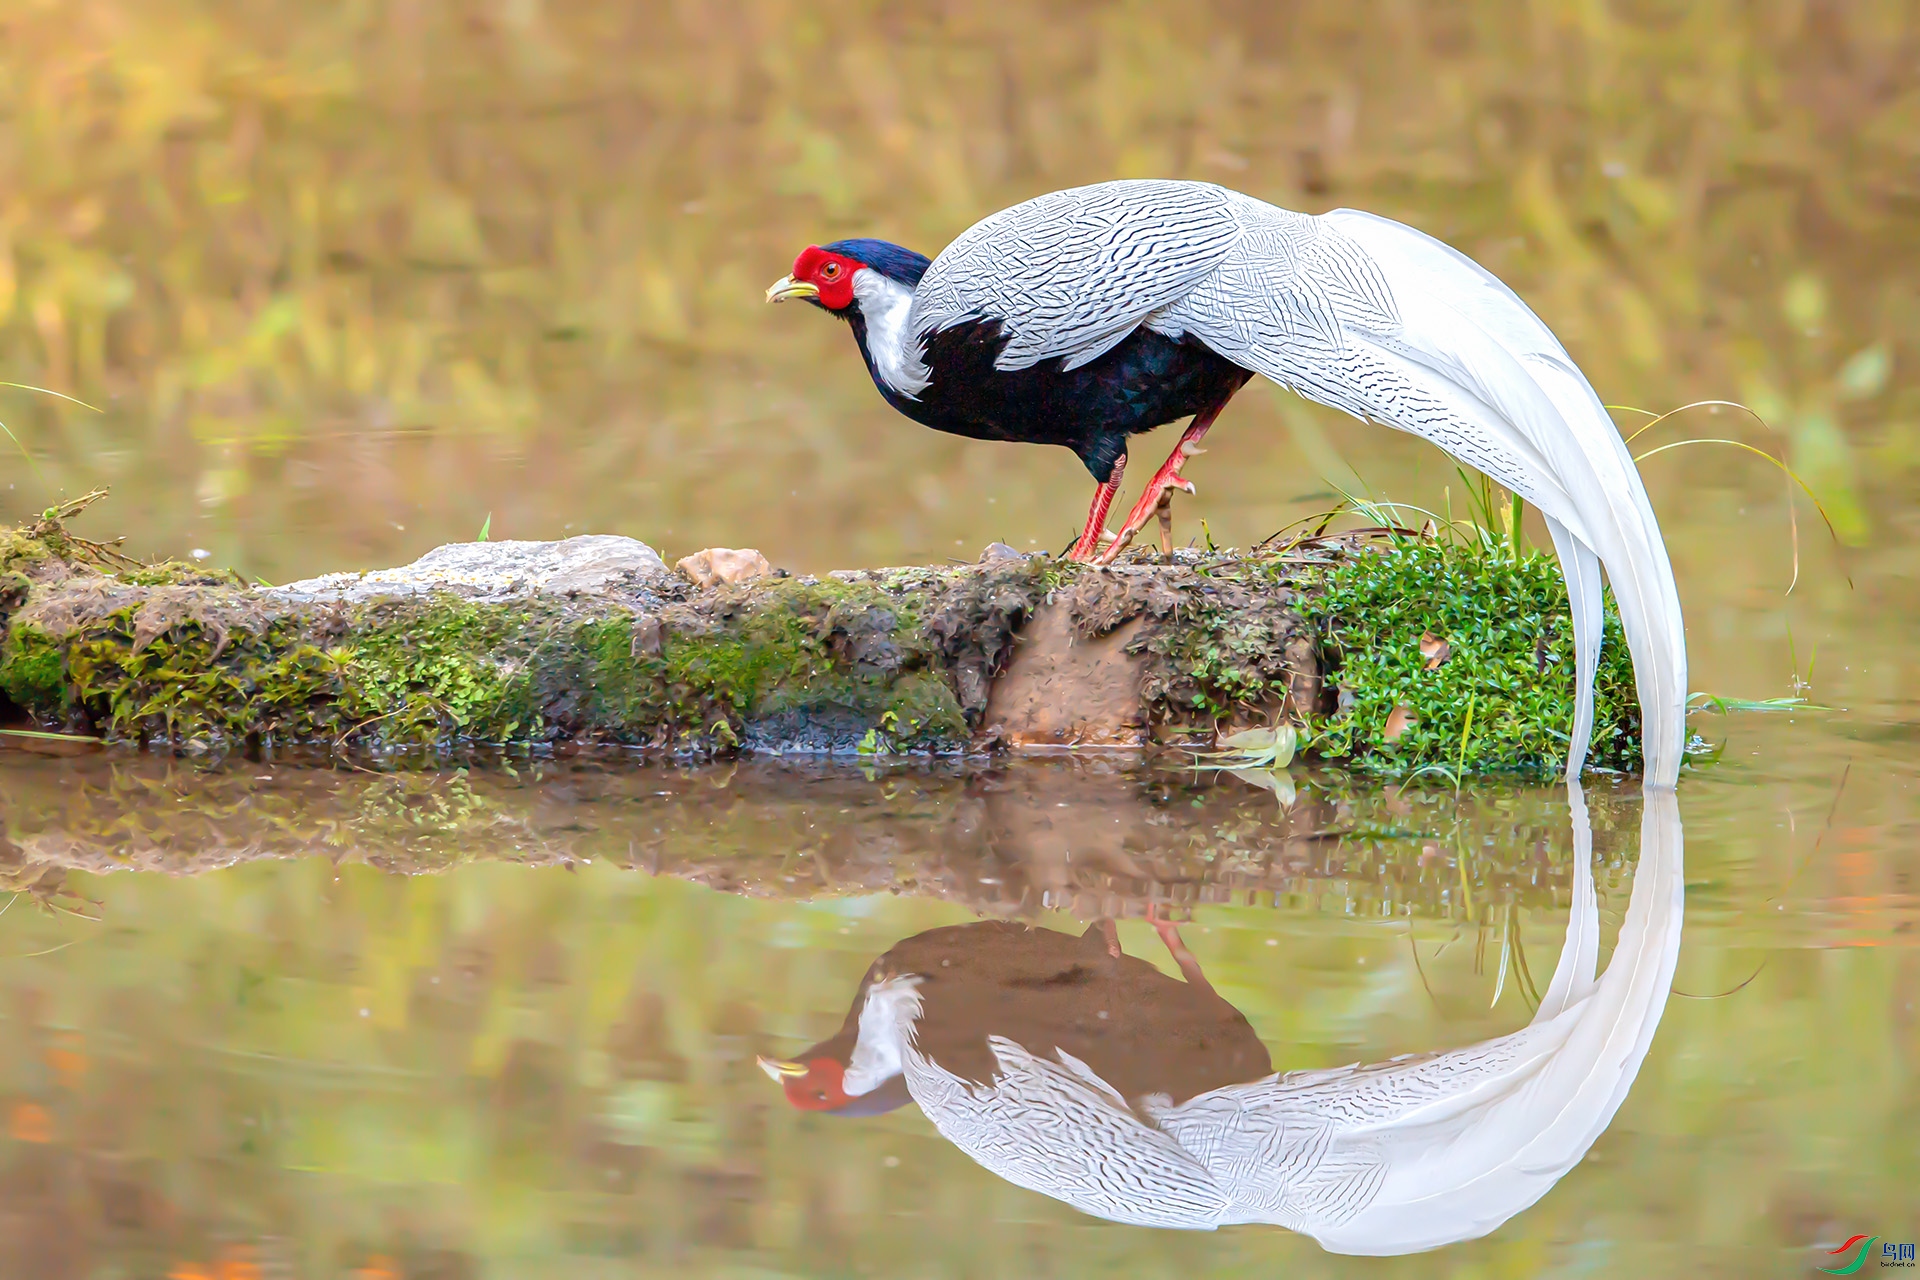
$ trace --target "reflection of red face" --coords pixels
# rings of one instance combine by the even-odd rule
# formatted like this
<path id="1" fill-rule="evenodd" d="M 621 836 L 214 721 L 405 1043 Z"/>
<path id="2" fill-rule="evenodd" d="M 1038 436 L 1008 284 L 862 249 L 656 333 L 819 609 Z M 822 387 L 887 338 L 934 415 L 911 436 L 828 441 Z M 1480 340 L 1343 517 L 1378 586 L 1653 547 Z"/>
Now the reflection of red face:
<path id="1" fill-rule="evenodd" d="M 816 1058 L 807 1063 L 808 1071 L 803 1075 L 784 1078 L 783 1085 L 789 1103 L 797 1109 L 813 1111 L 830 1111 L 844 1106 L 851 1100 L 843 1089 L 844 1065 L 834 1060 L 825 1058 Z M 800 278 L 796 268 L 796 279 Z"/>
<path id="2" fill-rule="evenodd" d="M 794 281 L 815 285 L 819 292 L 818 302 L 828 310 L 839 311 L 852 305 L 854 297 L 852 284 L 855 272 L 863 268 L 863 264 L 854 259 L 812 245 L 797 256 L 791 276 Z"/>

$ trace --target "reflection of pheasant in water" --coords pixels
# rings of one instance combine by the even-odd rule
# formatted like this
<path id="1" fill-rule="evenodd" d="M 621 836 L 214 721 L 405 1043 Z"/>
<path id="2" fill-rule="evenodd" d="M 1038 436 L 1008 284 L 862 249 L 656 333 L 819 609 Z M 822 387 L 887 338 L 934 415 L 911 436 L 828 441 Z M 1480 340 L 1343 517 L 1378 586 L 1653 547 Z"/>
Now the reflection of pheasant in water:
<path id="1" fill-rule="evenodd" d="M 1112 921 L 1102 921 L 1078 937 L 1048 929 L 991 921 L 931 930 L 898 943 L 869 967 L 841 1031 L 791 1062 L 761 1061 L 796 1107 L 842 1115 L 875 1115 L 919 1098 L 913 1077 L 922 1070 L 972 1089 L 992 1089 L 1008 1044 L 1053 1061 L 1082 1063 L 1125 1105 L 1157 1095 L 1180 1102 L 1227 1084 L 1260 1078 L 1271 1071 L 1267 1051 L 1243 1016 L 1214 992 L 1171 924 L 1155 923 L 1185 978 L 1183 982 L 1120 950 Z M 912 1049 L 920 1068 L 906 1067 L 898 1033 L 887 1028 L 885 1015 L 901 996 L 917 1003 Z"/>
<path id="2" fill-rule="evenodd" d="M 1330 1070 L 1269 1074 L 1267 1056 L 1243 1018 L 1213 992 L 1169 925 L 1160 930 L 1189 981 L 1181 984 L 1119 954 L 1107 925 L 1078 938 L 996 923 L 933 931 L 899 944 L 870 969 L 842 1031 L 795 1062 L 761 1061 L 800 1108 L 869 1115 L 913 1100 L 943 1136 L 992 1173 L 1096 1216 L 1128 1224 L 1193 1229 L 1265 1222 L 1308 1233 L 1337 1253 L 1400 1254 L 1482 1236 L 1534 1202 L 1583 1157 L 1627 1094 L 1661 1016 L 1679 944 L 1682 915 L 1680 822 L 1672 791 L 1647 790 L 1640 863 L 1612 962 L 1596 981 L 1599 932 L 1588 823 L 1579 787 L 1569 786 L 1575 833 L 1575 895 L 1562 954 L 1532 1023 L 1514 1033 L 1449 1051 Z"/>

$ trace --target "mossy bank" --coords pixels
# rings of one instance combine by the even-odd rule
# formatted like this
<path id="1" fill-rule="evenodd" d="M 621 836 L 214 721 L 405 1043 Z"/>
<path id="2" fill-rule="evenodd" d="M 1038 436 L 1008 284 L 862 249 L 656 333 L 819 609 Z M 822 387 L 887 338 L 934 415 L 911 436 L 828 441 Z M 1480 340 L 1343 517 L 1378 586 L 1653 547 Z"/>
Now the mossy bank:
<path id="1" fill-rule="evenodd" d="M 1070 637 L 1062 676 L 1047 694 L 1072 714 L 1076 655 L 1101 653 L 1126 681 L 1122 739 L 1143 744 L 1210 740 L 1217 728 L 1288 717 L 1304 727 L 1309 750 L 1369 770 L 1553 771 L 1563 757 L 1574 697 L 1571 630 L 1557 566 L 1549 558 L 1418 539 L 1322 538 L 1278 552 L 1180 554 L 1170 563 L 1140 552 L 1108 570 L 1007 553 L 967 565 L 769 577 L 703 589 L 666 573 L 495 599 L 447 588 L 315 593 L 273 591 L 176 563 L 119 569 L 83 553 L 44 523 L 29 530 L 0 529 L 0 716 L 16 724 L 186 752 L 315 743 L 346 749 L 454 751 L 467 744 L 607 743 L 704 757 L 752 750 L 872 753 L 980 751 L 1028 740 L 995 709 L 994 688 L 1018 668 L 1038 618 Z M 1592 763 L 1627 770 L 1637 765 L 1637 719 L 1629 662 L 1610 616 Z"/>

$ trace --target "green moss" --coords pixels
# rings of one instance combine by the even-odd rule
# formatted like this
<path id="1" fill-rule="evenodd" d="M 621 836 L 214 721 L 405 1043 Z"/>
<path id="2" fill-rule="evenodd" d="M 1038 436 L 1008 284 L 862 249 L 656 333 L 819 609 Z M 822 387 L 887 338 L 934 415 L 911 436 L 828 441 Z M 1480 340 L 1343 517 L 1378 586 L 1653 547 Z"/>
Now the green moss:
<path id="1" fill-rule="evenodd" d="M 969 729 L 960 705 L 946 682 L 930 674 L 916 672 L 903 677 L 892 686 L 880 721 L 896 749 L 949 749 L 965 745 L 969 737 Z"/>
<path id="2" fill-rule="evenodd" d="M 533 677 L 535 645 L 526 636 L 535 621 L 524 608 L 475 604 L 449 596 L 436 598 L 424 606 L 372 606 L 356 621 L 352 642 L 328 656 L 342 683 L 340 713 L 352 724 L 379 724 L 379 736 L 386 741 L 432 744 L 452 735 L 486 741 L 507 741 L 538 728 L 539 702 Z"/>
<path id="3" fill-rule="evenodd" d="M 627 670 L 608 681 L 629 716 L 633 710 L 660 711 L 681 737 L 724 733 L 738 741 L 754 722 L 820 717 L 840 725 L 885 730 L 883 718 L 890 709 L 907 729 L 895 739 L 902 746 L 950 745 L 966 738 L 965 723 L 950 689 L 930 669 L 938 665 L 917 615 L 902 600 L 871 584 L 830 581 L 778 583 L 718 604 L 702 626 L 677 630 L 666 638 L 657 659 L 633 656 L 631 638 L 605 634 L 596 642 L 599 669 L 622 665 L 624 643 Z"/>
<path id="4" fill-rule="evenodd" d="M 550 672 L 549 683 L 565 686 L 584 719 L 600 726 L 613 739 L 630 742 L 650 742 L 665 729 L 671 717 L 662 662 L 658 654 L 659 632 L 657 621 L 645 636 L 636 634 L 637 623 L 623 616 L 576 624 L 571 637 L 571 656 Z"/>
<path id="5" fill-rule="evenodd" d="M 1136 648 L 1161 657 L 1146 680 L 1149 708 L 1156 721 L 1173 730 L 1191 729 L 1211 731 L 1218 722 L 1249 713 L 1259 717 L 1273 713 L 1288 695 L 1296 674 L 1287 657 L 1288 644 L 1297 642 L 1308 630 L 1290 584 L 1298 569 L 1275 559 L 1250 559 L 1212 566 L 1199 574 L 1204 584 L 1170 621 L 1136 642 Z"/>
<path id="6" fill-rule="evenodd" d="M 776 701 L 803 701 L 809 692 L 824 660 L 801 636 L 785 633 L 794 631 L 791 619 L 782 619 L 773 626 L 759 625 L 740 638 L 701 636 L 672 639 L 664 649 L 667 680 L 678 690 L 681 702 L 711 701 L 731 717 L 745 717 Z"/>
<path id="7" fill-rule="evenodd" d="M 297 628 L 281 622 L 260 633 L 220 632 L 194 620 L 178 624 L 141 647 L 135 646 L 132 608 L 91 623 L 64 641 L 67 684 L 74 701 L 112 736 L 190 742 L 267 735 L 306 739 L 331 735 L 338 725 L 335 703 L 341 689 L 337 664 L 318 648 L 300 640 Z"/>
<path id="8" fill-rule="evenodd" d="M 36 628 L 16 623 L 10 628 L 0 649 L 0 691 L 10 701 L 43 721 L 51 721 L 61 715 L 66 702 L 66 688 L 61 645 Z"/>
<path id="9" fill-rule="evenodd" d="M 158 586 L 195 585 L 245 586 L 247 582 L 235 571 L 214 572 L 178 562 L 169 561 L 122 571 L 114 575 L 117 580 L 128 585 L 149 587 Z"/>
<path id="10" fill-rule="evenodd" d="M 0 571 L 18 570 L 51 558 L 51 553 L 41 540 L 29 536 L 20 529 L 11 527 L 0 527 Z"/>
<path id="11" fill-rule="evenodd" d="M 1542 553 L 1513 557 L 1458 545 L 1409 541 L 1376 554 L 1351 557 L 1329 570 L 1303 607 L 1319 625 L 1347 707 L 1314 732 L 1322 752 L 1351 755 L 1363 767 L 1396 773 L 1435 763 L 1477 774 L 1505 770 L 1550 773 L 1562 768 L 1574 711 L 1575 677 L 1572 632 L 1565 585 L 1556 561 Z M 1629 654 L 1609 603 L 1597 684 L 1596 721 L 1589 761 L 1598 766 L 1629 770 L 1639 764 L 1638 715 Z M 1452 649 L 1445 661 L 1430 671 L 1421 648 L 1423 634 L 1444 640 Z M 1408 707 L 1414 721 L 1394 743 L 1385 740 L 1386 725 L 1396 706 Z"/>

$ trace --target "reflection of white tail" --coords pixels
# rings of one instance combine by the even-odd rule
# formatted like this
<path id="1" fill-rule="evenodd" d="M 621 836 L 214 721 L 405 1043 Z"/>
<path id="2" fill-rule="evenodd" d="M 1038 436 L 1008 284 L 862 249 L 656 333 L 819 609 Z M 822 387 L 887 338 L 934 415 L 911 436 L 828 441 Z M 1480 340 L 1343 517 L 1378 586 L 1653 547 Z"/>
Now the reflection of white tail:
<path id="1" fill-rule="evenodd" d="M 942 1134 L 999 1176 L 1104 1218 L 1143 1225 L 1205 1229 L 1235 1223 L 1273 1223 L 1312 1235 L 1332 1252 L 1400 1255 L 1482 1236 L 1539 1199 L 1582 1157 L 1612 1118 L 1636 1076 L 1664 1009 L 1683 925 L 1682 835 L 1675 794 L 1664 788 L 1645 792 L 1640 862 L 1618 944 L 1605 974 L 1595 981 L 1599 929 L 1587 811 L 1577 782 L 1569 787 L 1575 835 L 1575 888 L 1565 945 L 1536 1018 L 1520 1032 L 1449 1052 L 1329 1071 L 1299 1072 L 1221 1088 L 1171 1107 L 1164 1098 L 1144 1100 L 1145 1120 L 1083 1063 L 1062 1053 L 1060 1062 L 1035 1056 L 1011 1041 L 992 1039 L 1000 1074 L 984 1089 L 953 1077 L 912 1046 L 917 999 L 898 1003 L 905 1078 L 916 1101 Z"/>
<path id="2" fill-rule="evenodd" d="M 1535 1021 L 1514 1035 L 1421 1060 L 1274 1083 L 1313 1096 L 1306 1109 L 1331 1121 L 1327 1152 L 1351 1184 L 1365 1182 L 1367 1199 L 1298 1206 L 1283 1187 L 1280 1219 L 1341 1253 L 1399 1254 L 1482 1236 L 1536 1201 L 1582 1158 L 1616 1113 L 1638 1071 L 1663 1012 L 1679 948 L 1683 912 L 1682 835 L 1675 795 L 1666 789 L 1646 792 L 1639 865 L 1618 943 L 1605 975 L 1594 982 L 1599 917 L 1589 865 L 1592 836 L 1578 785 L 1570 788 L 1576 836 L 1576 888 L 1565 946 Z"/>

